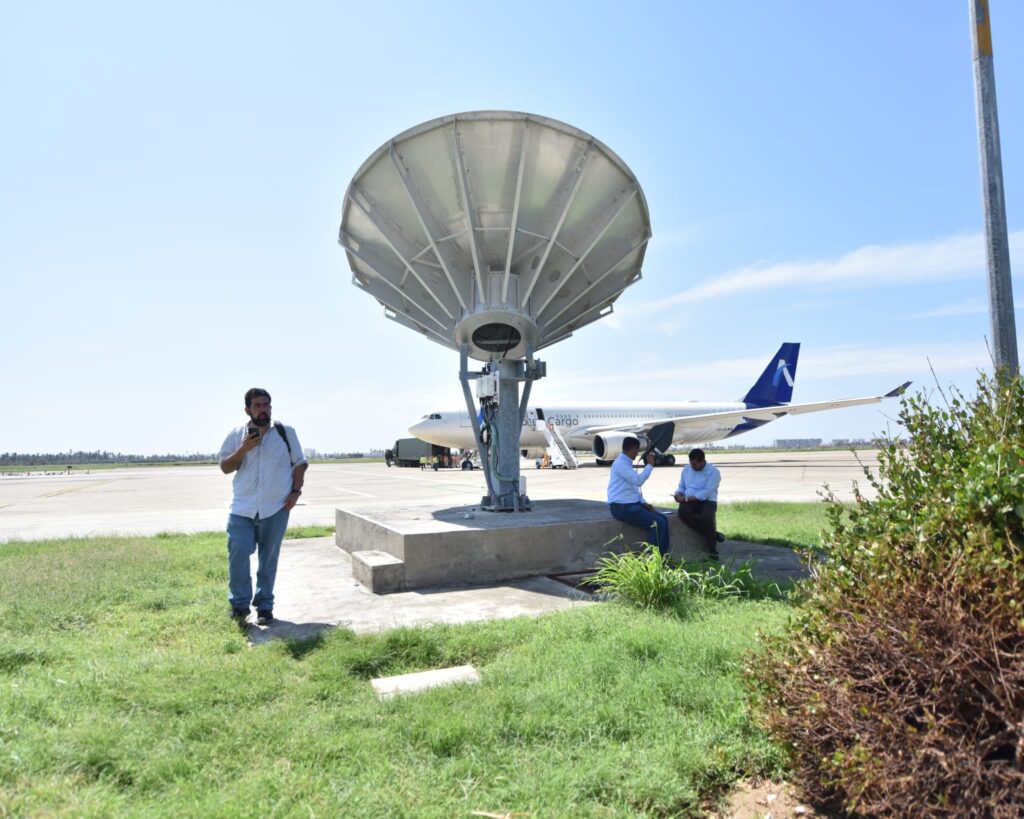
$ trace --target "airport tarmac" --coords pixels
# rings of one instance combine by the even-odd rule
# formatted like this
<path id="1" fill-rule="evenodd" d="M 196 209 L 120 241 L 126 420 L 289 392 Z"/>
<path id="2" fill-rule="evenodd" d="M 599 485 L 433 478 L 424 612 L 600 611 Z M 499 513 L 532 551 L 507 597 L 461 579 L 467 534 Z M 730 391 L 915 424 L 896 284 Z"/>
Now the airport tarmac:
<path id="1" fill-rule="evenodd" d="M 215 466 L 170 466 L 88 470 L 78 466 L 70 472 L 0 475 L 0 542 L 104 534 L 154 534 L 160 532 L 188 532 L 224 529 L 232 481 Z M 334 525 L 336 508 L 408 505 L 445 507 L 478 503 L 486 488 L 481 471 L 388 468 L 384 463 L 348 464 L 312 464 L 307 474 L 304 494 L 290 517 L 291 526 Z M 841 497 L 850 498 L 854 480 L 869 497 L 872 489 L 863 479 L 862 465 L 875 467 L 875 451 L 814 451 L 810 452 L 715 453 L 708 459 L 722 470 L 721 504 L 744 500 L 815 501 L 826 482 Z M 604 501 L 609 470 L 590 463 L 575 471 L 535 469 L 532 461 L 522 461 L 522 474 L 526 477 L 528 494 L 535 499 L 579 498 Z M 657 468 L 644 487 L 645 498 L 656 504 L 671 505 L 681 466 Z"/>

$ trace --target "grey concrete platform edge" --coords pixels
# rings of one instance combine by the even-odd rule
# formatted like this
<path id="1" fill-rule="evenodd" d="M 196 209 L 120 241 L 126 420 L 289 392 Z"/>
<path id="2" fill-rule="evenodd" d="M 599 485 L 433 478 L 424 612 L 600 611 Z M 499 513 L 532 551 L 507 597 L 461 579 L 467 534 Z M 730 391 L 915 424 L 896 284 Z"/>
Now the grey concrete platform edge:
<path id="1" fill-rule="evenodd" d="M 535 501 L 533 511 L 526 513 L 483 512 L 476 506 L 457 506 L 439 510 L 428 506 L 336 510 L 336 545 L 352 557 L 352 576 L 376 594 L 433 586 L 497 582 L 516 578 L 583 571 L 594 567 L 599 556 L 632 548 L 635 543 L 651 539 L 648 531 L 612 520 L 605 503 L 576 499 Z M 674 558 L 695 560 L 706 553 L 700 538 L 673 515 L 669 519 Z"/>
<path id="2" fill-rule="evenodd" d="M 275 619 L 268 627 L 249 623 L 245 629 L 250 642 L 256 646 L 274 639 L 309 640 L 334 627 L 346 628 L 358 634 L 377 633 L 395 628 L 467 623 L 545 614 L 591 603 L 590 596 L 556 580 L 541 576 L 493 584 L 433 587 L 382 595 L 374 594 L 352 575 L 350 556 L 337 548 L 332 537 L 285 539 L 282 549 L 275 591 Z"/>

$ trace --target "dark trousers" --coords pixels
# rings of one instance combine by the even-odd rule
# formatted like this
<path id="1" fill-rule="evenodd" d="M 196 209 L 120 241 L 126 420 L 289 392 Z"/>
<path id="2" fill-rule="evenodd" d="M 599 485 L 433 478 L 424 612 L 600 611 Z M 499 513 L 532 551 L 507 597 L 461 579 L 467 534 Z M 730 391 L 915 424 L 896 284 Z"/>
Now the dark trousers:
<path id="1" fill-rule="evenodd" d="M 678 509 L 678 515 L 683 523 L 700 534 L 704 540 L 708 551 L 713 554 L 717 553 L 716 524 L 717 502 L 713 501 L 706 501 L 694 500 L 680 503 Z"/>
<path id="2" fill-rule="evenodd" d="M 671 551 L 669 538 L 668 519 L 666 515 L 658 511 L 650 511 L 646 509 L 639 503 L 611 503 L 609 505 L 612 516 L 617 520 L 647 529 L 650 534 L 646 542 L 656 545 L 662 555 L 668 555 Z"/>

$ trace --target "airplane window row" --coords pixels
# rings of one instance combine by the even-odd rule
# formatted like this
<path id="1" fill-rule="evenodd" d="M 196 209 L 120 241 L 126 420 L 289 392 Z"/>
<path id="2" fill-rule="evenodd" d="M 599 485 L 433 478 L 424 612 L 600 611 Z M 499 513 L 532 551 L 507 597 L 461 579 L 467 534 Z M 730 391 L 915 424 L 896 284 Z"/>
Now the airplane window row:
<path id="1" fill-rule="evenodd" d="M 580 416 L 585 419 L 600 418 L 625 418 L 632 419 L 641 417 L 652 418 L 656 417 L 655 414 L 649 413 L 640 414 L 632 413 L 615 413 L 598 415 L 586 413 Z"/>

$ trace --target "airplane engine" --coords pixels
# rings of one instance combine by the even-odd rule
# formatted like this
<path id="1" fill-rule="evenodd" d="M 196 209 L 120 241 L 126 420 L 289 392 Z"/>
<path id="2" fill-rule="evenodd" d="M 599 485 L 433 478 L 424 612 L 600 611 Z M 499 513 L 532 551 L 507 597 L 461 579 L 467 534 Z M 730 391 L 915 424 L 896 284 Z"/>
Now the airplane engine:
<path id="1" fill-rule="evenodd" d="M 593 450 L 598 460 L 613 461 L 622 451 L 622 442 L 627 437 L 633 437 L 639 441 L 641 453 L 651 445 L 647 438 L 644 434 L 624 433 L 613 433 L 595 436 L 593 444 Z"/>

